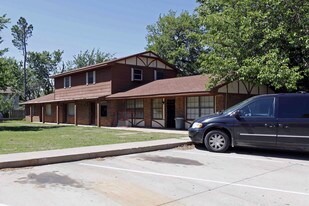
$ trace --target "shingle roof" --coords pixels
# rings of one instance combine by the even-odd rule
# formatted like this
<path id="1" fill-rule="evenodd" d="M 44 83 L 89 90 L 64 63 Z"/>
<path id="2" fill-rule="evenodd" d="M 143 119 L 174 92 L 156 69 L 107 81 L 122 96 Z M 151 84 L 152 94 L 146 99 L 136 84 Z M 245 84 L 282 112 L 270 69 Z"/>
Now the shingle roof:
<path id="1" fill-rule="evenodd" d="M 193 76 L 179 77 L 160 80 L 157 80 L 136 88 L 132 89 L 128 91 L 114 94 L 107 97 L 107 99 L 135 98 L 154 97 L 175 96 L 197 94 L 210 92 L 210 90 L 206 90 L 205 84 L 209 82 L 210 79 L 208 75 L 196 75 L 198 76 Z"/>
<path id="2" fill-rule="evenodd" d="M 55 97 L 54 93 L 52 93 L 47 95 L 31 100 L 30 100 L 26 102 L 20 104 L 31 104 L 42 103 L 53 102 L 55 101 Z"/>
<path id="3" fill-rule="evenodd" d="M 111 64 L 116 63 L 122 60 L 130 58 L 136 56 L 142 56 L 146 54 L 150 54 L 155 55 L 151 57 L 154 58 L 161 59 L 159 60 L 173 69 L 176 70 L 178 69 L 173 65 L 162 59 L 155 53 L 151 51 L 147 51 L 139 53 L 124 57 L 114 59 L 110 60 L 100 63 L 97 64 L 84 67 L 75 69 L 73 70 L 58 74 L 51 76 L 51 78 L 55 78 L 57 77 L 64 76 L 75 73 L 84 72 L 86 71 L 111 65 Z"/>

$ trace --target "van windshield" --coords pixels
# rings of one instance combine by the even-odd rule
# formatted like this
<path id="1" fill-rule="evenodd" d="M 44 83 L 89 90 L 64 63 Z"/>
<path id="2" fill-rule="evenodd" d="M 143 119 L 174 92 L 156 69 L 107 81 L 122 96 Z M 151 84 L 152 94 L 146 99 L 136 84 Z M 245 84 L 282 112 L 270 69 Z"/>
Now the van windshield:
<path id="1" fill-rule="evenodd" d="M 223 114 L 228 114 L 238 109 L 239 108 L 243 107 L 245 105 L 250 101 L 256 97 L 252 97 L 250 98 L 249 98 L 229 108 L 223 111 Z"/>

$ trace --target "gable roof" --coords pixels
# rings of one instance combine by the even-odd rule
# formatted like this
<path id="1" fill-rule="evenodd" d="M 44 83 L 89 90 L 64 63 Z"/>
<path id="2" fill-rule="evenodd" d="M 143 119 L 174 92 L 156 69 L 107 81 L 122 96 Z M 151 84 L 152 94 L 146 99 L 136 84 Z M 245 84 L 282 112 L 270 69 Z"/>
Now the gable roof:
<path id="1" fill-rule="evenodd" d="M 157 80 L 136 88 L 123 92 L 117 93 L 109 96 L 108 95 L 106 99 L 141 98 L 150 97 L 158 97 L 177 96 L 181 96 L 197 94 L 204 94 L 212 91 L 206 89 L 205 85 L 210 81 L 209 75 L 197 75 L 195 76 L 191 76 L 171 78 L 167 79 Z"/>
<path id="2" fill-rule="evenodd" d="M 175 66 L 171 64 L 159 57 L 160 56 L 151 51 L 146 51 L 144 52 L 143 52 L 120 58 L 114 59 L 100 63 L 97 64 L 84 67 L 75 69 L 73 70 L 58 74 L 51 76 L 51 78 L 62 77 L 60 76 L 65 76 L 76 73 L 83 72 L 90 70 L 97 69 L 95 68 L 100 68 L 112 65 L 113 64 L 120 62 L 123 60 L 131 58 L 136 56 L 139 57 L 148 57 L 156 59 L 167 65 L 173 69 L 174 70 L 178 71 L 178 70 Z"/>

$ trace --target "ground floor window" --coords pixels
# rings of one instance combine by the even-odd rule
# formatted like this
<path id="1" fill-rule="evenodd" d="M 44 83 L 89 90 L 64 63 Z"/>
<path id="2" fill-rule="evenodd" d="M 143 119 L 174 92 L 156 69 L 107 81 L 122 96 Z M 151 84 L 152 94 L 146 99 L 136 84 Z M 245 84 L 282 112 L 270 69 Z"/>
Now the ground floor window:
<path id="1" fill-rule="evenodd" d="M 107 117 L 107 101 L 103 101 L 102 103 L 101 101 L 101 117 Z"/>
<path id="2" fill-rule="evenodd" d="M 212 96 L 202 96 L 198 97 L 187 97 L 186 102 L 186 109 L 187 119 L 195 119 L 202 116 L 214 113 L 214 97 Z"/>
<path id="3" fill-rule="evenodd" d="M 45 112 L 47 116 L 51 116 L 52 112 L 52 109 L 51 104 L 46 104 L 45 107 Z"/>
<path id="4" fill-rule="evenodd" d="M 71 103 L 67 104 L 68 117 L 69 116 L 74 116 L 75 114 L 75 104 L 74 103 Z"/>
<path id="5" fill-rule="evenodd" d="M 163 99 L 161 98 L 159 99 L 153 99 L 152 102 L 152 118 L 155 119 L 163 119 Z"/>
<path id="6" fill-rule="evenodd" d="M 135 100 L 128 100 L 126 101 L 126 105 L 127 113 L 131 113 L 133 118 L 138 119 L 143 119 L 144 117 L 144 108 L 143 99 L 139 99 Z"/>

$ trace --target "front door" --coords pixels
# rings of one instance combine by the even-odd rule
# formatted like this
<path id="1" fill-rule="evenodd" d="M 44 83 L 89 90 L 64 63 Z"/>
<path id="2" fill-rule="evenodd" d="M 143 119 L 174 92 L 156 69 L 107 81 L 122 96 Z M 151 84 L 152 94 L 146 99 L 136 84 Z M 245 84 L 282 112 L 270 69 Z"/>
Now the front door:
<path id="1" fill-rule="evenodd" d="M 167 99 L 166 102 L 167 118 L 166 127 L 169 128 L 175 128 L 175 99 Z"/>
<path id="2" fill-rule="evenodd" d="M 68 105 L 67 104 L 63 104 L 63 123 L 67 123 L 67 109 Z"/>
<path id="3" fill-rule="evenodd" d="M 95 104 L 96 103 L 92 102 L 90 104 L 90 125 L 94 125 L 95 123 Z"/>
<path id="4" fill-rule="evenodd" d="M 277 121 L 275 117 L 274 117 L 275 97 L 263 97 L 265 98 L 260 98 L 252 102 L 240 109 L 240 118 L 235 120 L 235 125 L 234 129 L 235 141 L 236 145 L 241 146 L 253 146 L 274 147 L 276 146 L 277 126 Z"/>

